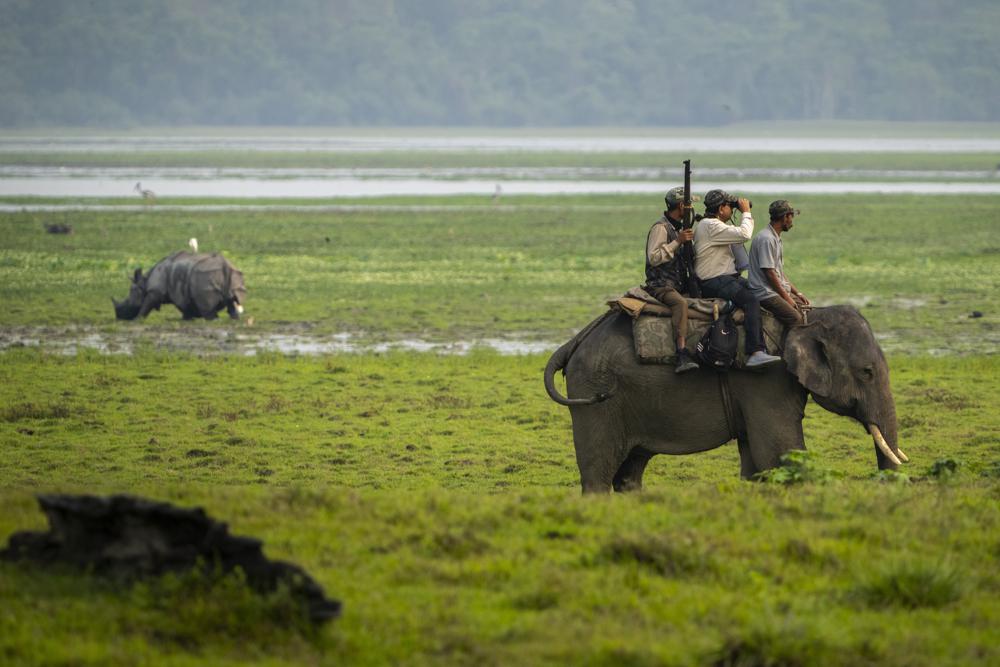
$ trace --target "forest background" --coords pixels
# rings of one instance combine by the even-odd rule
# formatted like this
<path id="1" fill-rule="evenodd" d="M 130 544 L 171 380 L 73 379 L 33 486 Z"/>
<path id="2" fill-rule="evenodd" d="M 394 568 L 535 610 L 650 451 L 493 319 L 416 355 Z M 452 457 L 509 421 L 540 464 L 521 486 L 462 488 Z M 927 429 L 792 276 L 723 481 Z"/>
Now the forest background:
<path id="1" fill-rule="evenodd" d="M 276 4 L 241 0 L 101 0 L 4 0 L 0 5 L 0 127 L 200 125 L 549 126 L 625 126 L 716 125 L 758 120 L 1000 121 L 1000 41 L 995 39 L 1000 7 L 994 0 L 947 3 L 934 0 L 782 0 L 685 2 L 680 0 L 293 0 Z"/>

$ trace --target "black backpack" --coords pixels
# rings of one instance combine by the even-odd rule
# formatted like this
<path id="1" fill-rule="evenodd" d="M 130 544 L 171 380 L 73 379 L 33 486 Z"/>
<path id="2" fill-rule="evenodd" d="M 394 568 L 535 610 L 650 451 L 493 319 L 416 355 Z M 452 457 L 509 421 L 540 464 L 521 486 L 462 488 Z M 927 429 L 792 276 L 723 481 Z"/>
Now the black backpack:
<path id="1" fill-rule="evenodd" d="M 731 314 L 725 313 L 715 319 L 696 346 L 696 356 L 699 363 L 704 366 L 709 367 L 721 372 L 726 371 L 732 366 L 736 358 L 738 349 L 738 333 Z"/>

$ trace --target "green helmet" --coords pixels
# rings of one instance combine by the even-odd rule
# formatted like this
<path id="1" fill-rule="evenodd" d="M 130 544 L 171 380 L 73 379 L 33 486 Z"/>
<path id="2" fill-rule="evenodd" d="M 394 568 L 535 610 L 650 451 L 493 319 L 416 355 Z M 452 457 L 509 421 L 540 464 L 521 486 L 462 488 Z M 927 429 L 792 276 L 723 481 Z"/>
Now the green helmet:
<path id="1" fill-rule="evenodd" d="M 684 189 L 682 185 L 671 189 L 665 194 L 665 202 L 668 208 L 672 208 L 684 202 Z"/>
<path id="2" fill-rule="evenodd" d="M 789 213 L 793 213 L 795 215 L 799 215 L 800 211 L 792 207 L 792 206 L 788 200 L 776 200 L 769 205 L 769 215 L 772 220 L 782 218 Z"/>
<path id="3" fill-rule="evenodd" d="M 704 200 L 704 204 L 707 210 L 716 210 L 724 204 L 726 203 L 735 201 L 734 197 L 725 191 L 720 189 L 714 189 L 705 194 Z"/>
<path id="4" fill-rule="evenodd" d="M 665 196 L 665 202 L 668 208 L 669 209 L 684 203 L 684 186 L 677 186 L 668 191 Z M 692 196 L 692 201 L 698 201 L 700 198 L 696 196 Z"/>

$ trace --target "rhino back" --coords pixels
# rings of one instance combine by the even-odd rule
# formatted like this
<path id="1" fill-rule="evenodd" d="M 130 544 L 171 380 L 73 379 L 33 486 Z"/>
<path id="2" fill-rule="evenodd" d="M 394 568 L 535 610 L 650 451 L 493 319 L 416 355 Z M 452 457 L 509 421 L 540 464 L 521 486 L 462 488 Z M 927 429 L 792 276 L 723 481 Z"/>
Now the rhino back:
<path id="1" fill-rule="evenodd" d="M 175 254 L 160 260 L 151 268 L 146 277 L 145 289 L 147 293 L 156 294 L 162 298 L 166 297 L 169 291 L 169 287 L 174 263 L 177 255 Z"/>
<path id="2" fill-rule="evenodd" d="M 245 291 L 242 273 L 237 269 L 224 257 L 218 254 L 200 256 L 191 271 L 189 283 L 189 293 L 191 298 L 202 310 L 217 309 L 225 302 L 235 298 L 241 302 Z"/>

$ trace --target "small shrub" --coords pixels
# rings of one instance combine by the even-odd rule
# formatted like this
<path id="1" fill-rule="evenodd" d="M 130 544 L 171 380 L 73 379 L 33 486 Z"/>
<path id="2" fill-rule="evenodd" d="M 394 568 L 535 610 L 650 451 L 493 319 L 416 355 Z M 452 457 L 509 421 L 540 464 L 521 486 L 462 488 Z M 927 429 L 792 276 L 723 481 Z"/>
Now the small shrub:
<path id="1" fill-rule="evenodd" d="M 603 562 L 622 563 L 634 562 L 663 576 L 671 577 L 716 571 L 715 561 L 706 547 L 687 534 L 640 534 L 613 537 L 600 551 L 598 560 Z"/>
<path id="2" fill-rule="evenodd" d="M 830 662 L 832 648 L 817 637 L 811 636 L 807 628 L 786 619 L 775 619 L 766 617 L 754 621 L 749 627 L 737 627 L 730 630 L 721 647 L 708 657 L 706 662 L 714 667 L 796 667 L 809 664 L 825 664 Z"/>
<path id="3" fill-rule="evenodd" d="M 997 460 L 988 465 L 985 469 L 980 472 L 981 476 L 989 478 L 1000 478 L 1000 460 Z"/>
<path id="4" fill-rule="evenodd" d="M 766 483 L 789 485 L 809 482 L 818 483 L 826 483 L 837 476 L 831 471 L 820 467 L 816 464 L 814 456 L 806 450 L 793 450 L 783 455 L 780 460 L 780 467 L 758 473 L 755 478 Z"/>
<path id="5" fill-rule="evenodd" d="M 250 642 L 281 642 L 289 633 L 312 638 L 316 633 L 309 623 L 306 605 L 292 594 L 287 585 L 282 584 L 273 592 L 265 593 L 254 591 L 249 585 L 243 572 L 237 569 L 227 574 L 194 570 L 186 573 L 168 575 L 134 585 L 130 593 L 135 606 L 148 613 L 140 615 L 144 620 L 143 631 L 163 641 L 191 650 L 222 637 L 237 638 L 256 638 Z"/>
<path id="6" fill-rule="evenodd" d="M 928 470 L 927 475 L 940 481 L 944 481 L 953 477 L 957 472 L 960 466 L 959 462 L 950 458 L 938 459 Z"/>
<path id="7" fill-rule="evenodd" d="M 62 419 L 70 416 L 70 409 L 64 405 L 37 405 L 33 403 L 21 403 L 5 407 L 0 412 L 0 420 L 7 422 L 11 422 L 28 419 Z"/>
<path id="8" fill-rule="evenodd" d="M 434 532 L 428 539 L 428 551 L 434 556 L 443 556 L 454 559 L 463 559 L 485 553 L 489 548 L 490 544 L 467 527 L 462 529 L 456 528 L 444 529 Z"/>
<path id="9" fill-rule="evenodd" d="M 271 395 L 264 407 L 264 411 L 272 413 L 285 411 L 289 406 L 289 401 L 277 395 Z"/>
<path id="10" fill-rule="evenodd" d="M 855 594 L 865 604 L 872 607 L 900 607 L 912 609 L 927 607 L 940 607 L 958 600 L 962 594 L 962 581 L 958 572 L 949 566 L 940 563 L 912 562 L 899 562 L 886 566 L 870 575 L 856 587 Z"/>
<path id="11" fill-rule="evenodd" d="M 909 476 L 905 473 L 895 470 L 885 469 L 887 470 L 880 470 L 874 473 L 874 479 L 880 482 L 888 483 L 905 484 L 911 481 Z"/>

